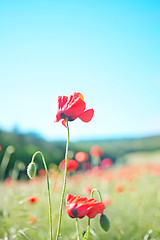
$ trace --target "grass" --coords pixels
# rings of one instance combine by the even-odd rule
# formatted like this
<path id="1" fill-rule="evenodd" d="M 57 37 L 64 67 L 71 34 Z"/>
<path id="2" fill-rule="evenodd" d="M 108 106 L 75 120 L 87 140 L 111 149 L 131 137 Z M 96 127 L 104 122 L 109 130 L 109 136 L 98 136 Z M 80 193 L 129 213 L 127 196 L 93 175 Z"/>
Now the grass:
<path id="1" fill-rule="evenodd" d="M 110 205 L 106 206 L 105 213 L 111 221 L 111 227 L 108 233 L 104 232 L 101 228 L 99 223 L 100 215 L 91 220 L 91 225 L 92 233 L 97 235 L 95 237 L 91 235 L 90 240 L 94 239 L 101 240 L 105 239 L 114 240 L 145 240 L 149 239 L 160 240 L 160 209 L 159 205 L 160 201 L 160 174 L 159 165 L 151 165 L 127 166 L 105 170 L 94 169 L 93 171 L 84 173 L 80 172 L 68 177 L 67 182 L 67 188 L 66 193 L 70 193 L 73 195 L 90 196 L 86 191 L 86 187 L 96 187 L 101 193 L 104 200 L 110 198 L 111 200 Z M 46 181 L 45 177 L 41 177 L 28 181 L 24 181 L 14 182 L 9 180 L 0 184 L 0 239 L 7 240 L 15 239 L 20 240 L 28 239 L 33 240 L 37 239 L 41 240 L 45 240 L 49 239 L 48 203 Z M 50 172 L 51 193 L 53 212 L 53 231 L 56 235 L 61 190 L 62 186 L 62 173 L 59 174 L 55 169 Z M 64 240 L 76 239 L 75 219 L 70 218 L 66 213 L 64 207 L 61 232 Z M 81 234 L 87 227 L 87 218 L 79 219 L 80 230 Z M 30 195 L 34 195 L 38 197 L 38 202 L 31 204 L 27 201 Z M 151 236 L 147 236 L 149 230 L 153 230 Z M 99 198 L 95 193 L 94 198 Z"/>

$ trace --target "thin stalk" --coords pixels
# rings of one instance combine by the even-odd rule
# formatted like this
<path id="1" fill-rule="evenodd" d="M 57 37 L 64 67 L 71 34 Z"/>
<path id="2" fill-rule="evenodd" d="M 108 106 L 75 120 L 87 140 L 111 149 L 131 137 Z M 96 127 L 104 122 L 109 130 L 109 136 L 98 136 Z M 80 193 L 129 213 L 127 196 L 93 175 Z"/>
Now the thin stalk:
<path id="1" fill-rule="evenodd" d="M 91 194 L 91 198 L 93 198 L 93 193 L 96 191 L 99 197 L 101 203 L 102 201 L 102 197 L 100 191 L 99 193 L 99 189 L 98 191 L 95 187 L 93 190 L 92 188 Z M 88 217 L 88 223 L 87 230 L 87 234 L 86 237 L 87 235 L 86 240 L 88 240 L 90 232 L 90 220 Z"/>
<path id="2" fill-rule="evenodd" d="M 88 220 L 87 233 L 86 240 L 88 240 L 90 232 L 90 218 L 88 218 Z"/>
<path id="3" fill-rule="evenodd" d="M 93 198 L 93 193 L 96 191 L 99 197 L 101 203 L 102 201 L 102 197 L 100 191 L 95 188 L 93 190 L 92 188 L 91 194 L 91 198 Z"/>
<path id="4" fill-rule="evenodd" d="M 77 240 L 80 240 L 79 228 L 78 219 L 77 217 L 76 219 L 76 224 L 77 236 Z"/>
<path id="5" fill-rule="evenodd" d="M 50 240 L 52 240 L 52 234 L 53 236 L 52 231 L 52 211 L 51 202 L 50 189 L 49 180 L 48 171 L 44 156 L 43 156 L 42 152 L 38 151 L 33 155 L 32 160 L 32 164 L 34 161 L 34 159 L 37 154 L 40 154 L 42 158 L 43 163 L 45 168 L 47 180 L 48 197 L 49 205 L 49 213 L 50 229 Z"/>
<path id="6" fill-rule="evenodd" d="M 6 149 L 3 157 L 1 162 L 0 169 L 0 179 L 3 180 L 4 180 L 7 167 L 9 163 L 11 156 L 11 155 L 15 150 L 13 146 L 11 145 L 9 145 Z"/>
<path id="7" fill-rule="evenodd" d="M 67 141 L 66 145 L 65 160 L 65 164 L 64 179 L 62 192 L 61 197 L 60 207 L 59 214 L 58 225 L 56 237 L 56 240 L 58 240 L 60 233 L 61 226 L 62 214 L 63 206 L 65 191 L 66 187 L 67 171 L 67 163 L 68 155 L 69 139 L 69 135 L 70 137 L 69 131 L 68 118 L 66 118 L 67 132 Z"/>

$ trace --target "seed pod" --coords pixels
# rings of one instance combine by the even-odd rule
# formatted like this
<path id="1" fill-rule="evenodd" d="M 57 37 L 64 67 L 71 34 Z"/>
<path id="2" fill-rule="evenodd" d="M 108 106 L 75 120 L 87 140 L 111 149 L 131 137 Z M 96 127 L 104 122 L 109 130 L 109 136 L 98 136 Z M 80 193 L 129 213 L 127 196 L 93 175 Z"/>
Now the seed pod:
<path id="1" fill-rule="evenodd" d="M 31 179 L 35 176 L 36 172 L 36 166 L 34 162 L 32 162 L 28 165 L 27 169 L 27 173 L 30 179 Z"/>
<path id="2" fill-rule="evenodd" d="M 100 224 L 103 230 L 107 232 L 108 232 L 108 231 L 110 227 L 110 222 L 106 215 L 102 214 L 100 217 Z"/>

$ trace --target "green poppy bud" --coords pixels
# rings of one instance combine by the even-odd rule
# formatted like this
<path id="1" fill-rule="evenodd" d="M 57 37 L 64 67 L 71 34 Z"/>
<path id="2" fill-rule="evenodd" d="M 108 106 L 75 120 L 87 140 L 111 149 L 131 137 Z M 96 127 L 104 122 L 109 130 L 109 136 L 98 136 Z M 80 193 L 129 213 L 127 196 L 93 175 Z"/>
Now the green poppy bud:
<path id="1" fill-rule="evenodd" d="M 27 169 L 27 173 L 30 179 L 31 179 L 35 176 L 36 172 L 36 166 L 34 162 L 32 162 L 28 165 Z"/>
<path id="2" fill-rule="evenodd" d="M 110 222 L 106 215 L 102 214 L 100 217 L 100 224 L 103 230 L 107 232 L 109 230 L 110 226 Z"/>

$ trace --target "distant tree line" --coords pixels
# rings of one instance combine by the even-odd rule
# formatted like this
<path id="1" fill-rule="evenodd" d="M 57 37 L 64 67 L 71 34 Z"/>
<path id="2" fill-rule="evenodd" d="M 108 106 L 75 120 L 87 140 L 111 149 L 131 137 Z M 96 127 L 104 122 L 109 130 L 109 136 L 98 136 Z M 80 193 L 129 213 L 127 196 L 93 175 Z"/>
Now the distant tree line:
<path id="1" fill-rule="evenodd" d="M 12 171 L 18 167 L 20 170 L 18 174 L 17 178 L 26 178 L 26 166 L 30 163 L 32 156 L 36 151 L 40 150 L 44 155 L 48 166 L 52 164 L 60 165 L 58 164 L 64 159 L 65 151 L 65 146 L 66 142 L 60 141 L 47 141 L 33 133 L 23 134 L 16 131 L 8 132 L 0 130 L 0 164 L 2 164 L 5 169 L 5 173 L 0 172 L 0 178 L 2 181 L 2 174 L 4 179 L 9 176 L 17 174 Z M 160 136 L 149 136 L 151 137 L 135 138 L 116 139 L 96 140 L 84 141 L 74 142 L 70 142 L 69 149 L 73 151 L 73 159 L 76 152 L 83 151 L 89 154 L 90 149 L 94 145 L 99 145 L 102 149 L 104 153 L 103 158 L 108 157 L 112 159 L 114 163 L 122 156 L 128 153 L 135 152 L 160 150 Z M 42 161 L 38 161 L 38 169 L 44 168 Z M 10 158 L 10 159 L 6 167 L 7 158 L 7 153 Z M 8 147 L 8 154 L 7 152 L 5 160 L 4 156 Z"/>

